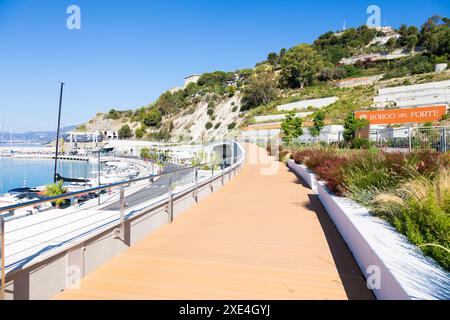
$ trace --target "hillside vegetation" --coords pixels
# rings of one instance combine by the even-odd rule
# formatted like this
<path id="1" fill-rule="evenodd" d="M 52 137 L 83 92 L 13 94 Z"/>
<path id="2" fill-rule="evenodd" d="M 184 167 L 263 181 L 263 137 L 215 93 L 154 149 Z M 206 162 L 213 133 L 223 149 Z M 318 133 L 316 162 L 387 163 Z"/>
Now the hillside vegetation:
<path id="1" fill-rule="evenodd" d="M 155 102 L 136 110 L 120 111 L 113 109 L 105 114 L 101 114 L 80 128 L 84 130 L 115 129 L 121 131 L 121 138 L 186 141 L 205 141 L 222 138 L 237 129 L 252 123 L 254 116 L 278 113 L 275 106 L 306 99 L 339 96 L 339 101 L 325 108 L 326 119 L 334 123 L 342 123 L 348 112 L 369 107 L 377 89 L 372 86 L 349 88 L 337 88 L 334 84 L 336 80 L 382 74 L 387 86 L 408 84 L 404 77 L 413 77 L 417 75 L 429 74 L 430 81 L 435 80 L 433 73 L 435 63 L 448 63 L 450 55 L 450 19 L 435 16 L 427 20 L 420 28 L 404 25 L 388 34 L 384 31 L 363 26 L 338 33 L 328 32 L 318 37 L 313 44 L 301 44 L 292 48 L 270 53 L 265 61 L 256 64 L 254 68 L 229 72 L 219 71 L 203 74 L 197 83 L 190 83 L 182 89 L 164 92 Z M 373 60 L 369 57 L 351 64 L 341 64 L 342 59 L 376 52 L 386 54 L 394 51 L 408 53 L 397 60 Z M 379 43 L 377 39 L 389 37 L 387 43 Z"/>

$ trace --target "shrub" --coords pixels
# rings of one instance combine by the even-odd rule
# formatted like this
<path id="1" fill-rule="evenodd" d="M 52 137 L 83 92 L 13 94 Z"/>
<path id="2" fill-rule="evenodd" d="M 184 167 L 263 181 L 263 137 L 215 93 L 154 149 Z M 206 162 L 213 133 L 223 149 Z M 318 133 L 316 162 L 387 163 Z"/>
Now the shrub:
<path id="1" fill-rule="evenodd" d="M 433 176 L 438 173 L 439 169 L 442 165 L 446 165 L 445 161 L 446 157 L 435 151 L 430 149 L 419 149 L 421 150 L 416 150 L 408 154 L 408 162 L 415 167 L 418 173 L 429 176 Z"/>
<path id="2" fill-rule="evenodd" d="M 214 110 L 213 109 L 209 109 L 208 108 L 207 113 L 210 117 L 213 116 L 214 112 Z"/>
<path id="3" fill-rule="evenodd" d="M 326 182 L 328 188 L 333 192 L 339 195 L 343 194 L 345 190 L 344 183 L 344 177 L 343 168 L 349 163 L 349 159 L 343 156 L 333 155 L 322 161 L 320 165 L 317 166 L 315 170 L 316 174 Z"/>
<path id="4" fill-rule="evenodd" d="M 370 140 L 362 138 L 355 138 L 351 143 L 351 147 L 354 149 L 369 149 L 372 145 Z"/>
<path id="5" fill-rule="evenodd" d="M 326 149 L 316 148 L 318 149 L 311 150 L 310 154 L 308 156 L 304 161 L 304 163 L 308 168 L 309 169 L 313 171 L 320 165 L 322 161 L 324 161 L 328 159 L 334 159 L 335 153 L 332 149 Z"/>
<path id="6" fill-rule="evenodd" d="M 216 129 L 216 131 L 219 127 L 220 129 L 221 123 L 222 122 L 218 122 L 217 124 L 216 122 L 216 126 L 215 124 L 214 129 Z"/>
<path id="7" fill-rule="evenodd" d="M 294 158 L 295 163 L 300 164 L 304 164 L 305 160 L 309 158 L 313 152 L 314 151 L 310 149 L 307 149 L 295 152 L 294 153 L 293 160 Z"/>
<path id="8" fill-rule="evenodd" d="M 120 128 L 118 132 L 119 138 L 120 139 L 128 139 L 133 137 L 133 133 L 132 133 L 131 129 L 127 123 Z"/>
<path id="9" fill-rule="evenodd" d="M 236 123 L 234 122 L 228 125 L 228 130 L 232 130 L 235 129 L 236 125 Z"/>
<path id="10" fill-rule="evenodd" d="M 152 127 L 159 127 L 161 123 L 162 117 L 162 115 L 160 111 L 156 108 L 151 108 L 153 109 L 149 110 L 147 114 L 142 115 L 140 116 L 144 118 L 143 119 L 142 121 L 145 126 Z"/>
<path id="11" fill-rule="evenodd" d="M 396 186 L 402 181 L 402 177 L 393 174 L 388 167 L 386 167 L 382 161 L 382 157 L 370 156 L 370 158 L 358 157 L 358 161 L 351 161 L 347 167 L 343 168 L 344 182 L 343 180 L 344 185 L 341 189 L 346 195 L 353 199 L 366 205 L 371 201 L 376 193 L 384 191 Z"/>
<path id="12" fill-rule="evenodd" d="M 235 105 L 232 109 L 232 112 L 236 112 L 238 109 L 237 105 L 236 107 Z"/>
<path id="13" fill-rule="evenodd" d="M 213 126 L 214 125 L 210 122 L 208 122 L 205 124 L 205 128 L 208 130 L 210 130 Z"/>
<path id="14" fill-rule="evenodd" d="M 400 189 L 390 193 L 377 195 L 374 208 L 375 212 L 383 217 L 393 224 L 397 230 L 407 236 L 410 241 L 420 247 L 425 254 L 430 256 L 436 260 L 441 266 L 450 272 L 450 239 L 448 233 L 450 229 L 450 171 L 447 169 L 442 171 L 440 176 L 436 179 L 431 180 L 421 177 L 404 184 Z"/>
<path id="15" fill-rule="evenodd" d="M 138 127 L 135 131 L 135 134 L 136 138 L 140 139 L 144 136 L 145 132 L 145 128 L 144 130 L 141 126 L 139 129 Z"/>
<path id="16" fill-rule="evenodd" d="M 120 116 L 119 112 L 114 109 L 111 109 L 108 113 L 106 117 L 108 119 L 116 120 L 120 118 Z"/>
<path id="17" fill-rule="evenodd" d="M 140 152 L 140 157 L 144 159 L 149 159 L 151 156 L 150 149 L 148 148 L 142 148 Z"/>
<path id="18" fill-rule="evenodd" d="M 290 157 L 291 151 L 287 150 L 281 150 L 279 153 L 279 161 L 281 162 L 285 162 Z"/>

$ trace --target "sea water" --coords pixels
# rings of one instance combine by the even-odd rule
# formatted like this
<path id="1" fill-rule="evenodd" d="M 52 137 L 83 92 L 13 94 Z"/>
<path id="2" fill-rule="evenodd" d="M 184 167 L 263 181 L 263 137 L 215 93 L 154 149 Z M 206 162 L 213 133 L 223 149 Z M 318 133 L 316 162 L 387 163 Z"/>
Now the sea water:
<path id="1" fill-rule="evenodd" d="M 0 158 L 0 194 L 4 194 L 9 190 L 26 186 L 29 187 L 37 187 L 53 183 L 54 160 L 32 159 L 4 158 Z M 97 165 L 88 162 L 80 161 L 70 161 L 60 160 L 58 163 L 58 167 L 57 172 L 62 176 L 68 178 L 92 178 L 92 173 L 90 172 L 97 170 Z"/>

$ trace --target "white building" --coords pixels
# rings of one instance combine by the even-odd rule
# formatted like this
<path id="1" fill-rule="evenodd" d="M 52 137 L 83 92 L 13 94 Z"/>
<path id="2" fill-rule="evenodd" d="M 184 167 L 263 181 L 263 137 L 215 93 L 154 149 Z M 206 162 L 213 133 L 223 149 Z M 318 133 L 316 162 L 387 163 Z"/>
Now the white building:
<path id="1" fill-rule="evenodd" d="M 324 142 L 329 143 L 338 142 L 343 140 L 343 135 L 344 127 L 341 125 L 327 125 L 322 129 L 318 139 L 320 142 Z M 313 143 L 317 141 L 317 137 L 313 137 L 310 133 L 308 128 L 303 128 L 303 135 L 296 139 L 297 142 L 302 143 L 308 144 L 309 143 Z"/>
<path id="2" fill-rule="evenodd" d="M 115 140 L 119 139 L 118 134 L 119 133 L 115 130 L 105 130 L 103 131 L 102 132 L 103 136 L 105 140 Z"/>
<path id="3" fill-rule="evenodd" d="M 280 135 L 281 131 L 281 129 L 257 129 L 253 130 L 241 131 L 241 139 L 252 142 L 263 141 L 274 138 Z"/>

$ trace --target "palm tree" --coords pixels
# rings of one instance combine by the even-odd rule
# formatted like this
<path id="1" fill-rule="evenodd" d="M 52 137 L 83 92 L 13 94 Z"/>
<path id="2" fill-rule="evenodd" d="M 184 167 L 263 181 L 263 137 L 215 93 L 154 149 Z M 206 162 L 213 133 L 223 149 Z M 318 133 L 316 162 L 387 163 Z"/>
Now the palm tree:
<path id="1" fill-rule="evenodd" d="M 49 197 L 52 197 L 61 195 L 66 193 L 67 192 L 67 188 L 63 186 L 63 181 L 59 181 L 59 182 L 48 185 L 46 187 L 45 195 Z M 63 202 L 63 201 L 64 200 L 60 199 L 55 201 L 54 202 L 58 208 Z"/>

